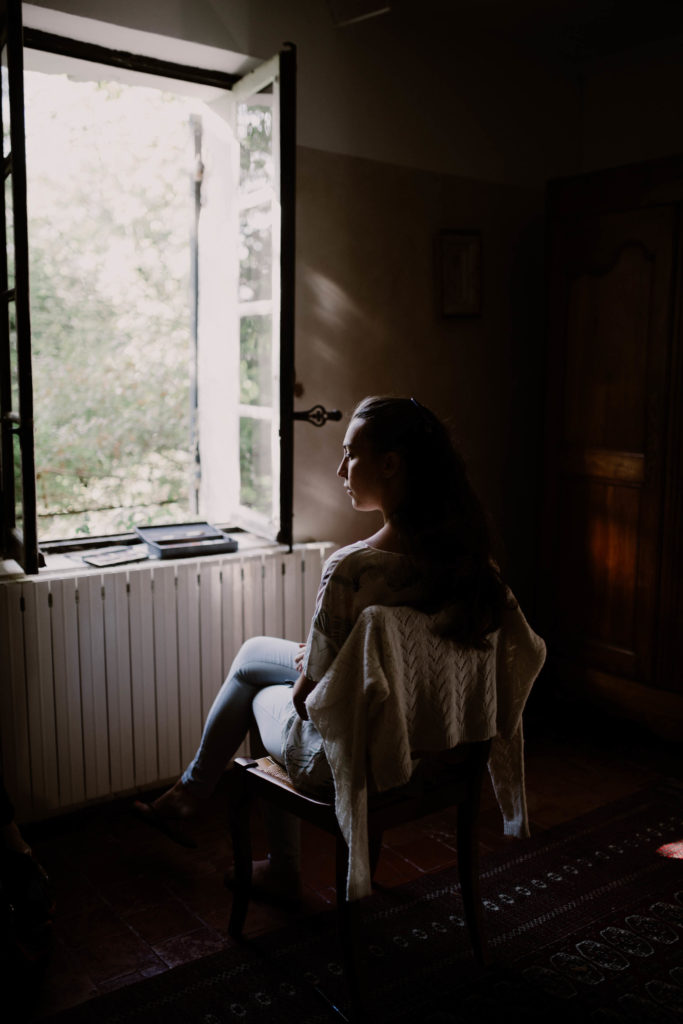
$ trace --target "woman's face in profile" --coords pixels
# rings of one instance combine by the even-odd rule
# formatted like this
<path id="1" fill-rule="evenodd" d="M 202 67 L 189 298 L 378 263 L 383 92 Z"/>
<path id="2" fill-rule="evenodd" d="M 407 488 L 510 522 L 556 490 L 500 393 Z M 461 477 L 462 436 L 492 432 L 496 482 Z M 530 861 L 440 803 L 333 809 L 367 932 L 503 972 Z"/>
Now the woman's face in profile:
<path id="1" fill-rule="evenodd" d="M 383 510 L 384 484 L 382 468 L 383 460 L 375 451 L 367 435 L 367 428 L 364 420 L 354 419 L 349 425 L 343 443 L 343 457 L 337 471 L 338 476 L 344 481 L 344 487 L 351 498 L 354 509 L 362 511 Z"/>

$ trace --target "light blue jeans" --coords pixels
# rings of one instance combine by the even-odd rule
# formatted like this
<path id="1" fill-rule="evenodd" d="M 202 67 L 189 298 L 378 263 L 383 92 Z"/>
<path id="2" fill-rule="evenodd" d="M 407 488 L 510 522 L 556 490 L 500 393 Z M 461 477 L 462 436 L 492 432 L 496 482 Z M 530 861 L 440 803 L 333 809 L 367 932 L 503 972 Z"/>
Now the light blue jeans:
<path id="1" fill-rule="evenodd" d="M 300 648 L 296 642 L 270 637 L 256 637 L 246 641 L 239 650 L 207 716 L 198 750 L 182 776 L 182 781 L 198 797 L 207 798 L 212 794 L 228 763 L 248 733 L 253 717 L 256 721 L 262 743 L 269 755 L 283 765 L 282 728 L 292 713 L 291 688 L 299 673 L 294 659 Z M 284 867 L 298 866 L 299 854 L 298 821 L 272 807 L 265 817 L 272 862 Z"/>

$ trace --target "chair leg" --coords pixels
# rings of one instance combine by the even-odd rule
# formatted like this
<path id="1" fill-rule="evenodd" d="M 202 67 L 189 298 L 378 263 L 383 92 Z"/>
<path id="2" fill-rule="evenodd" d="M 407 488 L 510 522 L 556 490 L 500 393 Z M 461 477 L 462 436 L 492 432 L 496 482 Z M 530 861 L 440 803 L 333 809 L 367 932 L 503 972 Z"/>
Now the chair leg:
<path id="1" fill-rule="evenodd" d="M 252 878 L 252 856 L 250 826 L 250 801 L 245 780 L 241 777 L 236 779 L 228 804 L 228 823 L 232 841 L 234 864 L 234 884 L 232 908 L 228 928 L 230 936 L 237 939 L 241 937 L 243 930 L 251 894 Z"/>
<path id="2" fill-rule="evenodd" d="M 357 901 L 349 901 L 346 897 L 346 891 L 348 864 L 348 847 L 340 836 L 336 845 L 336 887 L 338 926 L 345 978 L 349 997 L 350 1021 L 359 1022 L 363 1020 L 364 1004 L 364 990 L 362 965 L 359 955 L 359 905 Z"/>
<path id="3" fill-rule="evenodd" d="M 478 806 L 468 799 L 458 807 L 457 836 L 458 867 L 465 920 L 467 924 L 475 957 L 480 964 L 486 965 L 487 955 L 483 923 L 479 877 L 479 857 L 477 828 Z"/>

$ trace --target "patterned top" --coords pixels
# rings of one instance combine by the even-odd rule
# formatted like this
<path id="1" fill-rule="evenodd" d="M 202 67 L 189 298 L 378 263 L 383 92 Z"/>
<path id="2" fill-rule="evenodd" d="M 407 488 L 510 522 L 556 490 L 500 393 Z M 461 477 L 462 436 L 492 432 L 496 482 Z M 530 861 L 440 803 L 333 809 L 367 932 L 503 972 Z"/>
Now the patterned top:
<path id="1" fill-rule="evenodd" d="M 419 573 L 405 555 L 372 548 L 363 540 L 341 548 L 331 555 L 325 564 L 317 597 L 315 610 L 306 646 L 303 670 L 310 681 L 319 682 L 331 665 L 362 611 L 372 605 L 394 606 L 415 604 L 426 596 Z"/>

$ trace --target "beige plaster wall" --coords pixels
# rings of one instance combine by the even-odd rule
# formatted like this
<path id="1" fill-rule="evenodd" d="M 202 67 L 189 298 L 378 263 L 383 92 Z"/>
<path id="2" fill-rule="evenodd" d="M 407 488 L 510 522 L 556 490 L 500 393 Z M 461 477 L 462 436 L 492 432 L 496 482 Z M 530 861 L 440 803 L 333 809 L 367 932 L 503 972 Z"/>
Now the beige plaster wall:
<path id="1" fill-rule="evenodd" d="M 317 403 L 349 413 L 356 401 L 370 393 L 412 394 L 449 421 L 468 462 L 472 478 L 498 529 L 499 550 L 521 595 L 532 588 L 542 402 L 541 397 L 542 222 L 543 194 L 537 190 L 490 184 L 302 148 L 299 152 L 296 375 L 305 392 L 295 403 L 301 409 Z M 374 516 L 353 512 L 335 475 L 345 424 L 329 423 L 321 430 L 300 422 L 295 427 L 295 532 L 298 540 L 324 536 L 342 544 L 372 532 Z M 441 229 L 481 230 L 483 250 L 483 315 L 472 319 L 446 319 L 440 314 L 435 276 L 435 239 Z"/>

